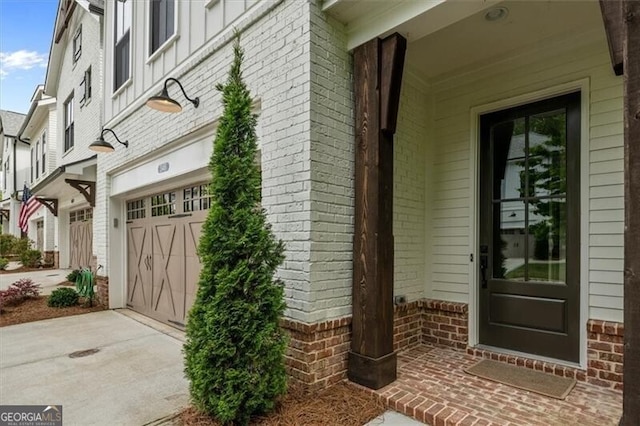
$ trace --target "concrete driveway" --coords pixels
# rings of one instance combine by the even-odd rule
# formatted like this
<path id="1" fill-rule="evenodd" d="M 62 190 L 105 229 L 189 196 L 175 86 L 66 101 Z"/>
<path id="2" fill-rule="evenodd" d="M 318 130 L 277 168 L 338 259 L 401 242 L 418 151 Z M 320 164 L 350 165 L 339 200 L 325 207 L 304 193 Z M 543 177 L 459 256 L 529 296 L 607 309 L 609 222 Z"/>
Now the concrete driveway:
<path id="1" fill-rule="evenodd" d="M 104 311 L 94 313 L 17 325 L 0 328 L 0 404 L 63 405 L 63 425 L 143 425 L 170 415 L 188 404 L 188 385 L 183 373 L 182 341 L 116 311 Z M 98 353 L 71 359 L 70 353 L 98 348 Z M 176 334 L 167 329 L 167 333 Z"/>
<path id="2" fill-rule="evenodd" d="M 58 288 L 59 283 L 66 281 L 66 276 L 73 270 L 69 269 L 43 269 L 41 270 L 1 274 L 0 277 L 0 289 L 6 289 L 13 283 L 21 279 L 26 278 L 32 279 L 35 284 L 40 284 L 42 290 L 41 295 L 49 295 L 54 289 Z"/>

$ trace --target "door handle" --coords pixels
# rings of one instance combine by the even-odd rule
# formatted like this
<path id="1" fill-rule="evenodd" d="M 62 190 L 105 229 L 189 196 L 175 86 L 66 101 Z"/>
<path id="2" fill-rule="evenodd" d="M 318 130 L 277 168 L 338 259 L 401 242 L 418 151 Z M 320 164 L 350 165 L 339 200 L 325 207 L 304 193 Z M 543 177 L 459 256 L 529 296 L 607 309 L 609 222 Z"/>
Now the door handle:
<path id="1" fill-rule="evenodd" d="M 481 255 L 480 258 L 480 268 L 481 272 L 482 288 L 485 289 L 488 287 L 488 284 L 486 276 L 486 272 L 488 268 L 488 256 L 486 255 Z"/>

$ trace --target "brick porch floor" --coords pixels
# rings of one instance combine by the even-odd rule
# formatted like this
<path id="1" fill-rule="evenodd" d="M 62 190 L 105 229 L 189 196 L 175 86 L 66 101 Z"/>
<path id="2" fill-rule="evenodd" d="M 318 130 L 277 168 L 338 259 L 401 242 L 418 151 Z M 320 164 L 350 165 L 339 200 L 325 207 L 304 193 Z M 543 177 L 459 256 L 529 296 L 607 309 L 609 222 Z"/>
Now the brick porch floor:
<path id="1" fill-rule="evenodd" d="M 622 393 L 579 382 L 564 401 L 558 400 L 521 390 L 466 374 L 463 370 L 481 359 L 456 350 L 426 345 L 420 345 L 398 354 L 398 380 L 384 388 L 376 391 L 391 408 L 434 426 L 465 425 L 534 425 L 545 426 L 592 425 L 596 426 L 617 425 L 622 412 Z"/>

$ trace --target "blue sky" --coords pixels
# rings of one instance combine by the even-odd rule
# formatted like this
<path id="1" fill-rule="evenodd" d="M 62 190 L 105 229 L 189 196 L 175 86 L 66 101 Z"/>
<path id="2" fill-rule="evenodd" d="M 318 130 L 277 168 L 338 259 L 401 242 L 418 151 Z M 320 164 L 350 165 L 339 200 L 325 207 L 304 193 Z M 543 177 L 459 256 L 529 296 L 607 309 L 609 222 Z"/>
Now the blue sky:
<path id="1" fill-rule="evenodd" d="M 30 104 L 30 99 L 37 85 L 44 83 L 47 61 L 50 47 L 58 0 L 0 0 L 0 109 L 3 109 L 26 113 Z"/>

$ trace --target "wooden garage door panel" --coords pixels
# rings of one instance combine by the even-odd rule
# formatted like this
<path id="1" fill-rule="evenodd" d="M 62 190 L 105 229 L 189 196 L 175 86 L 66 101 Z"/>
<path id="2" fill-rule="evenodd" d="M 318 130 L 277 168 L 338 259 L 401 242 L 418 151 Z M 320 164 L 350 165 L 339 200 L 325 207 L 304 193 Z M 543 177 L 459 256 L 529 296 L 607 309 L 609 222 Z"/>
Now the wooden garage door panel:
<path id="1" fill-rule="evenodd" d="M 200 212 L 187 220 L 184 225 L 185 239 L 185 281 L 186 285 L 185 292 L 185 307 L 186 313 L 191 308 L 195 300 L 201 267 L 200 260 L 197 253 L 197 249 L 199 242 L 203 225 L 206 218 L 206 212 Z"/>
<path id="2" fill-rule="evenodd" d="M 152 311 L 158 316 L 182 323 L 184 316 L 184 288 L 185 284 L 184 273 L 184 233 L 181 226 L 175 222 L 153 224 L 153 300 Z"/>
<path id="3" fill-rule="evenodd" d="M 151 266 L 150 245 L 149 241 L 151 237 L 148 227 L 141 225 L 130 225 L 128 228 L 128 290 L 127 303 L 131 307 L 142 312 L 147 312 L 151 304 Z"/>
<path id="4" fill-rule="evenodd" d="M 74 269 L 89 267 L 91 266 L 92 252 L 92 221 L 75 222 L 69 225 L 70 261 L 70 267 Z"/>

